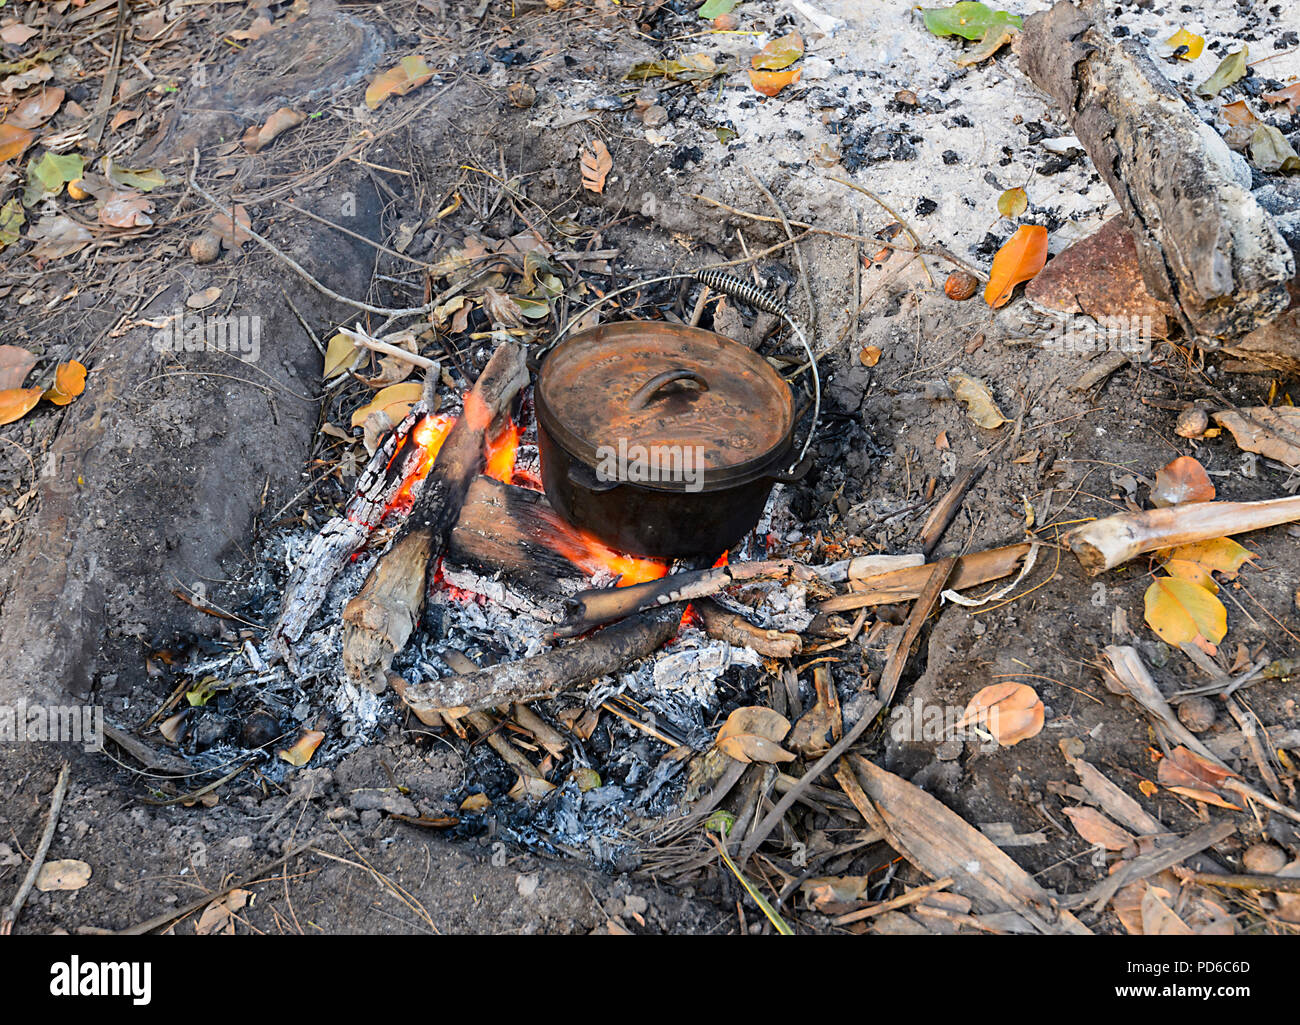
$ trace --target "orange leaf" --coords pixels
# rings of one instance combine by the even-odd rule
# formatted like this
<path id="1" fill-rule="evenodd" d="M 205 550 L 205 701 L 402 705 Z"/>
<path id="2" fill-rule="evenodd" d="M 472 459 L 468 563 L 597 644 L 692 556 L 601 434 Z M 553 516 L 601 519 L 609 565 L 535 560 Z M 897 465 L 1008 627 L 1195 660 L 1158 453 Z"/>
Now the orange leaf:
<path id="1" fill-rule="evenodd" d="M 1218 794 L 1211 791 L 1196 788 L 1179 786 L 1173 786 L 1166 788 L 1171 792 L 1193 800 L 1227 809 L 1238 811 L 1242 810 L 1241 806 L 1234 804 Z"/>
<path id="2" fill-rule="evenodd" d="M 1274 104 L 1285 104 L 1292 114 L 1300 112 L 1300 82 L 1296 82 L 1277 92 L 1264 94 L 1261 98 L 1265 103 Z"/>
<path id="3" fill-rule="evenodd" d="M 801 69 L 796 68 L 784 71 L 767 71 L 751 69 L 749 73 L 751 84 L 756 91 L 768 97 L 774 97 L 784 88 L 788 85 L 798 82 L 801 77 Z"/>
<path id="4" fill-rule="evenodd" d="M 1239 127 L 1252 126 L 1259 123 L 1258 119 L 1250 109 L 1244 100 L 1240 100 L 1233 103 L 1224 105 L 1220 110 L 1227 125 Z"/>
<path id="5" fill-rule="evenodd" d="M 580 160 L 583 188 L 598 194 L 603 192 L 607 177 L 613 166 L 613 160 L 604 142 L 599 139 L 592 143 L 590 148 L 581 151 Z"/>
<path id="6" fill-rule="evenodd" d="M 42 388 L 12 388 L 0 391 L 0 425 L 8 424 L 17 421 L 33 408 L 40 399 L 42 394 Z"/>
<path id="7" fill-rule="evenodd" d="M 1194 457 L 1184 456 L 1175 459 L 1157 472 L 1155 486 L 1150 495 L 1154 505 L 1161 508 L 1177 505 L 1213 501 L 1217 492 L 1203 466 Z"/>
<path id="8" fill-rule="evenodd" d="M 57 365 L 54 385 L 44 393 L 44 397 L 54 404 L 62 406 L 69 403 L 84 391 L 87 369 L 77 361 L 73 360 Z"/>
<path id="9" fill-rule="evenodd" d="M 396 65 L 378 76 L 367 89 L 365 95 L 366 106 L 370 109 L 375 109 L 389 97 L 395 95 L 403 95 L 427 83 L 435 73 L 428 66 L 423 56 L 409 56 L 404 58 Z"/>
<path id="10" fill-rule="evenodd" d="M 301 767 L 308 762 L 326 735 L 322 732 L 303 729 L 292 745 L 288 747 L 277 751 L 277 756 L 294 767 Z"/>
<path id="11" fill-rule="evenodd" d="M 1000 307 L 1008 302 L 1017 285 L 1034 277 L 1045 266 L 1048 249 L 1048 233 L 1045 227 L 1034 225 L 1022 225 L 1000 249 L 995 256 L 984 296 L 987 304 L 994 308 Z"/>
<path id="12" fill-rule="evenodd" d="M 36 132 L 7 123 L 0 124 L 0 163 L 5 162 L 22 154 L 35 138 Z"/>
<path id="13" fill-rule="evenodd" d="M 1035 690 L 1026 684 L 1009 681 L 984 687 L 973 697 L 956 725 L 960 728 L 969 725 L 977 725 L 988 731 L 1001 746 L 1008 747 L 1037 735 L 1043 729 L 1045 709 Z"/>
<path id="14" fill-rule="evenodd" d="M 1121 850 L 1133 843 L 1134 838 L 1126 831 L 1097 809 L 1081 806 L 1064 808 L 1064 812 L 1080 836 L 1088 843 L 1101 846 L 1107 850 Z"/>
<path id="15" fill-rule="evenodd" d="M 1160 763 L 1157 778 L 1160 783 L 1167 786 L 1174 785 L 1199 787 L 1205 789 L 1217 789 L 1227 779 L 1236 775 L 1227 769 L 1192 751 L 1185 746 L 1181 745 L 1172 750 Z"/>

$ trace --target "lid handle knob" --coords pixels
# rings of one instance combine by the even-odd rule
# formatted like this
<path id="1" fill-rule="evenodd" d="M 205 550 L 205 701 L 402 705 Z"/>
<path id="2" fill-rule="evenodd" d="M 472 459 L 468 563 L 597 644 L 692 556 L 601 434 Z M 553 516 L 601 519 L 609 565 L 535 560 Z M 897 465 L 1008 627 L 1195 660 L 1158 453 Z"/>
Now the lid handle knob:
<path id="1" fill-rule="evenodd" d="M 709 384 L 698 372 L 685 368 L 675 368 L 660 373 L 641 386 L 629 401 L 629 408 L 634 411 L 642 409 L 668 385 L 680 381 L 691 381 L 699 391 L 709 391 Z"/>

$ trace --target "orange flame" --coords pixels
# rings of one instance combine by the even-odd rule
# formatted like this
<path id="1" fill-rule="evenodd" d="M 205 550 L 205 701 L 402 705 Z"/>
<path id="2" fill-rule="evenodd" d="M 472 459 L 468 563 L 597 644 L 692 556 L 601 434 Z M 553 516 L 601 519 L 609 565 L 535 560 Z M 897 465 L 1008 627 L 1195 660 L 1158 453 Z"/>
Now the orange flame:
<path id="1" fill-rule="evenodd" d="M 618 578 L 616 586 L 622 587 L 661 578 L 666 575 L 668 568 L 666 564 L 657 560 L 633 557 L 621 553 L 610 547 L 591 534 L 561 521 L 557 519 L 557 525 L 560 529 L 552 540 L 554 548 L 573 564 L 591 576 L 604 569 Z"/>
<path id="2" fill-rule="evenodd" d="M 489 440 L 487 446 L 486 475 L 506 484 L 512 483 L 522 429 L 512 419 L 507 418 L 506 425 L 496 437 Z"/>

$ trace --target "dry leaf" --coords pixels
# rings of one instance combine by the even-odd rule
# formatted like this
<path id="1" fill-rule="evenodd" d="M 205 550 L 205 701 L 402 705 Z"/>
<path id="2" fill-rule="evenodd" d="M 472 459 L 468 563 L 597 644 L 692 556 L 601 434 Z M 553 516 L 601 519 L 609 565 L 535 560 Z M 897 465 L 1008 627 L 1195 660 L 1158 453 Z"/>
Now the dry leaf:
<path id="1" fill-rule="evenodd" d="M 1035 690 L 1026 684 L 1009 681 L 984 687 L 971 700 L 956 726 L 978 726 L 993 736 L 1000 746 L 1009 747 L 1038 734 L 1043 729 L 1045 709 Z"/>
<path id="2" fill-rule="evenodd" d="M 956 397 L 966 405 L 968 418 L 978 426 L 988 429 L 995 429 L 1008 421 L 996 405 L 988 388 L 980 381 L 960 371 L 956 371 L 949 375 L 948 382 Z"/>
<path id="3" fill-rule="evenodd" d="M 471 814 L 485 811 L 492 806 L 491 800 L 483 793 L 475 793 L 469 795 L 464 799 L 459 807 L 460 811 Z"/>
<path id="4" fill-rule="evenodd" d="M 278 757 L 293 766 L 300 767 L 308 763 L 325 736 L 324 732 L 303 729 L 297 738 L 291 746 L 277 751 Z"/>
<path id="5" fill-rule="evenodd" d="M 1232 433 L 1234 441 L 1242 451 L 1256 453 L 1294 467 L 1300 467 L 1300 446 L 1287 440 L 1287 436 L 1300 437 L 1300 407 L 1292 406 L 1251 407 L 1235 411 L 1215 412 L 1213 419 Z"/>
<path id="6" fill-rule="evenodd" d="M 1099 810 L 1084 806 L 1066 807 L 1063 812 L 1068 816 L 1079 835 L 1087 842 L 1114 851 L 1122 850 L 1134 843 L 1134 837 Z"/>
<path id="7" fill-rule="evenodd" d="M 73 360 L 58 364 L 56 369 L 54 385 L 44 392 L 44 397 L 52 403 L 61 406 L 66 405 L 83 392 L 85 387 L 86 369 L 80 362 Z"/>
<path id="8" fill-rule="evenodd" d="M 20 388 L 26 376 L 37 362 L 37 357 L 26 350 L 12 345 L 0 345 L 0 392 L 16 389 Z"/>
<path id="9" fill-rule="evenodd" d="M 1176 50 L 1182 47 L 1186 47 L 1185 51 L 1179 54 L 1179 58 L 1188 61 L 1194 61 L 1200 56 L 1205 45 L 1205 39 L 1189 31 L 1185 28 L 1181 28 L 1166 41 L 1167 45 Z"/>
<path id="10" fill-rule="evenodd" d="M 1242 811 L 1242 807 L 1228 800 L 1216 792 L 1193 787 L 1171 786 L 1166 788 L 1171 792 L 1195 801 L 1230 810 Z"/>
<path id="11" fill-rule="evenodd" d="M 1014 188 L 1005 191 L 1000 195 L 996 205 L 1001 216 L 1011 219 L 1018 217 L 1026 211 L 1028 204 L 1027 194 L 1023 188 Z"/>
<path id="12" fill-rule="evenodd" d="M 1174 646 L 1195 642 L 1199 638 L 1216 645 L 1221 642 L 1226 633 L 1226 609 L 1213 593 L 1187 580 L 1174 577 L 1157 577 L 1145 593 L 1145 621 L 1167 643 Z"/>
<path id="13" fill-rule="evenodd" d="M 392 423 L 400 423 L 415 402 L 419 400 L 422 394 L 423 387 L 420 382 L 404 382 L 380 390 L 369 403 L 354 412 L 351 419 L 351 427 L 360 427 L 370 415 L 381 411 L 387 414 Z"/>
<path id="14" fill-rule="evenodd" d="M 409 56 L 404 58 L 396 65 L 376 78 L 367 89 L 365 95 L 365 103 L 369 109 L 374 110 L 390 96 L 403 95 L 425 84 L 432 78 L 434 73 L 423 56 Z"/>
<path id="15" fill-rule="evenodd" d="M 1285 104 L 1291 114 L 1300 113 L 1300 82 L 1296 82 L 1276 92 L 1263 94 L 1261 98 L 1265 103 L 1274 104 Z"/>
<path id="16" fill-rule="evenodd" d="M 1159 764 L 1157 778 L 1162 785 L 1169 786 L 1174 785 L 1217 790 L 1225 780 L 1236 774 L 1181 745 L 1172 750 Z"/>
<path id="17" fill-rule="evenodd" d="M 231 39 L 242 41 L 255 41 L 274 29 L 274 25 L 269 18 L 264 15 L 258 15 L 251 23 L 249 29 L 232 31 L 229 35 Z"/>
<path id="18" fill-rule="evenodd" d="M 598 139 L 593 142 L 590 147 L 583 149 L 580 155 L 580 161 L 583 187 L 589 191 L 599 194 L 603 192 L 607 177 L 613 166 L 613 160 L 604 142 Z"/>
<path id="19" fill-rule="evenodd" d="M 21 155 L 36 138 L 36 132 L 6 122 L 0 125 L 0 163 L 4 163 Z"/>
<path id="20" fill-rule="evenodd" d="M 241 143 L 247 152 L 256 153 L 268 146 L 275 138 L 304 121 L 306 116 L 286 107 L 282 107 L 269 117 L 266 123 L 261 127 L 251 126 L 246 132 Z"/>
<path id="21" fill-rule="evenodd" d="M 415 365 L 409 361 L 393 355 L 380 357 L 379 363 L 380 371 L 376 376 L 366 380 L 367 385 L 374 388 L 380 388 L 405 381 L 415 369 Z M 407 330 L 385 338 L 384 341 L 413 354 L 418 353 L 415 330 Z"/>
<path id="22" fill-rule="evenodd" d="M 859 359 L 862 364 L 867 367 L 872 367 L 876 366 L 882 355 L 882 351 L 879 347 L 872 345 L 863 348 L 859 354 Z"/>
<path id="23" fill-rule="evenodd" d="M 769 71 L 754 69 L 750 69 L 749 74 L 751 85 L 756 91 L 767 97 L 774 97 L 782 91 L 786 86 L 796 83 L 801 79 L 802 68 L 793 68 L 782 71 Z"/>
<path id="24" fill-rule="evenodd" d="M 196 926 L 196 935 L 202 936 L 217 935 L 235 935 L 235 913 L 241 910 L 250 902 L 254 895 L 251 891 L 244 889 L 234 889 L 209 904 L 203 912 Z"/>
<path id="25" fill-rule="evenodd" d="M 41 868 L 35 881 L 35 888 L 42 892 L 67 891 L 77 890 L 86 886 L 92 874 L 91 866 L 82 860 L 68 859 L 46 862 Z"/>
<path id="26" fill-rule="evenodd" d="M 42 125 L 54 115 L 65 98 L 65 89 L 55 87 L 45 89 L 26 98 L 18 104 L 6 119 L 7 124 L 26 129 L 33 129 Z"/>
<path id="27" fill-rule="evenodd" d="M 0 28 L 0 41 L 10 45 L 21 46 L 39 33 L 38 29 L 19 23 L 14 23 Z"/>
<path id="28" fill-rule="evenodd" d="M 545 779 L 537 776 L 526 776 L 521 774 L 506 795 L 515 801 L 534 800 L 540 800 L 554 790 L 555 786 Z"/>
<path id="29" fill-rule="evenodd" d="M 237 205 L 233 207 L 234 220 L 233 225 L 230 217 L 221 213 L 214 214 L 211 220 L 212 230 L 221 240 L 227 249 L 236 250 L 252 237 L 245 231 L 251 224 L 246 208 L 242 205 Z"/>
<path id="30" fill-rule="evenodd" d="M 1151 492 L 1151 500 L 1154 505 L 1161 508 L 1177 505 L 1213 501 L 1217 493 L 1203 466 L 1193 457 L 1183 456 L 1175 459 L 1157 472 L 1155 485 Z"/>
<path id="31" fill-rule="evenodd" d="M 1170 905 L 1172 898 L 1170 892 L 1160 887 L 1149 885 L 1141 901 L 1142 935 L 1193 935 L 1192 930 L 1174 911 Z"/>
<path id="32" fill-rule="evenodd" d="M 772 40 L 757 54 L 751 58 L 751 67 L 756 70 L 769 71 L 780 71 L 788 67 L 804 55 L 805 48 L 802 36 L 796 31 L 785 36 Z"/>
<path id="33" fill-rule="evenodd" d="M 109 124 L 109 131 L 116 131 L 124 125 L 139 118 L 142 112 L 138 110 L 131 110 L 123 109 L 113 116 Z"/>
<path id="34" fill-rule="evenodd" d="M 187 297 L 185 301 L 186 308 L 197 310 L 205 309 L 213 304 L 220 298 L 222 291 L 219 287 L 212 286 L 202 291 L 194 293 Z"/>
<path id="35" fill-rule="evenodd" d="M 36 386 L 35 388 L 13 388 L 0 390 L 0 425 L 8 424 L 17 421 L 27 414 L 39 402 L 44 390 Z"/>
<path id="36" fill-rule="evenodd" d="M 361 349 L 355 345 L 351 335 L 340 332 L 330 339 L 327 346 L 322 374 L 323 380 L 328 380 L 349 370 L 362 356 Z"/>
<path id="37" fill-rule="evenodd" d="M 1034 277 L 1045 266 L 1048 250 L 1048 233 L 1045 227 L 1034 225 L 1021 225 L 1007 242 L 1000 248 L 995 256 L 984 295 L 989 306 L 999 308 L 1009 301 L 1016 286 Z"/>
<path id="38" fill-rule="evenodd" d="M 131 191 L 113 194 L 101 207 L 98 214 L 99 221 L 107 226 L 125 228 L 150 225 L 154 222 L 148 214 L 153 210 L 152 201 L 136 192 Z"/>
<path id="39" fill-rule="evenodd" d="M 737 709 L 732 713 L 719 731 L 716 742 L 719 751 L 739 761 L 770 763 L 791 761 L 796 756 L 780 747 L 780 743 L 790 731 L 790 722 L 774 710 L 760 706 L 748 706 Z"/>

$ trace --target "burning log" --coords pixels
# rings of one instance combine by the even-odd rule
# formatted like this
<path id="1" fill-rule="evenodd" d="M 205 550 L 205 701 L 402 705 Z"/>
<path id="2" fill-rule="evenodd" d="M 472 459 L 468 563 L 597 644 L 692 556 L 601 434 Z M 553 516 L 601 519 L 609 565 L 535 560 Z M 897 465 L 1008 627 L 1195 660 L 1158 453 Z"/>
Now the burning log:
<path id="1" fill-rule="evenodd" d="M 1115 515 L 1086 524 L 1066 533 L 1063 538 L 1088 574 L 1096 575 L 1146 552 L 1243 533 L 1300 519 L 1300 495 L 1253 502 L 1203 502 Z"/>
<path id="2" fill-rule="evenodd" d="M 693 603 L 693 607 L 703 622 L 705 631 L 709 636 L 735 646 L 748 647 L 762 655 L 775 658 L 788 658 L 802 651 L 802 639 L 799 634 L 758 627 L 737 613 L 725 608 L 710 598 L 700 598 Z"/>
<path id="3" fill-rule="evenodd" d="M 1135 240 L 1145 283 L 1154 297 L 1172 306 L 1191 338 L 1233 340 L 1275 319 L 1288 305 L 1287 283 L 1295 273 L 1295 257 L 1276 224 L 1240 179 L 1231 152 L 1221 138 L 1199 120 L 1136 40 L 1114 38 L 1097 3 L 1087 4 L 1087 13 L 1067 2 L 1059 2 L 1048 11 L 1027 17 L 1016 47 L 1024 73 L 1056 101 L 1123 210 Z"/>
<path id="4" fill-rule="evenodd" d="M 649 608 L 708 597 L 738 583 L 756 580 L 816 579 L 816 572 L 787 559 L 748 563 L 739 563 L 675 574 L 658 579 L 624 587 L 582 591 L 566 601 L 567 618 L 555 631 L 555 637 L 576 636 L 595 627 Z"/>
<path id="5" fill-rule="evenodd" d="M 933 571 L 935 563 L 901 569 L 854 581 L 855 593 L 835 597 L 821 603 L 818 610 L 824 613 L 839 612 L 912 600 L 920 595 Z M 956 590 L 997 579 L 1015 571 L 1034 546 L 1030 541 L 970 554 L 959 558 L 947 586 Z"/>
<path id="6" fill-rule="evenodd" d="M 529 378 L 522 349 L 511 341 L 499 346 L 464 401 L 464 409 L 444 441 L 395 543 L 371 571 L 360 593 L 344 608 L 344 665 L 351 678 L 381 692 L 387 685 L 387 673 L 394 655 L 404 646 L 422 608 L 429 561 L 442 552 L 457 521 L 471 484 L 484 466 L 486 434 L 494 421 L 504 413 Z"/>
<path id="7" fill-rule="evenodd" d="M 405 686 L 402 697 L 416 714 L 434 710 L 456 715 L 551 695 L 567 688 L 587 685 L 594 679 L 617 671 L 629 663 L 652 653 L 673 637 L 680 626 L 681 608 L 671 606 L 650 610 L 608 627 L 587 638 L 531 658 Z"/>

